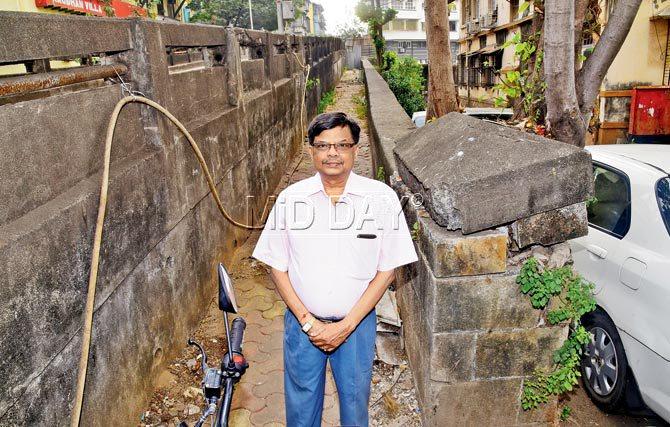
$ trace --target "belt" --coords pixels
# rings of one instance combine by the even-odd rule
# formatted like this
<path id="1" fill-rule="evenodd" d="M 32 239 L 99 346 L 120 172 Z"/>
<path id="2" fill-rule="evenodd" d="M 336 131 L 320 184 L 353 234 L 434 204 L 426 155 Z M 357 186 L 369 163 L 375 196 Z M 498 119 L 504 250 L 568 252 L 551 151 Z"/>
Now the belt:
<path id="1" fill-rule="evenodd" d="M 324 323 L 332 323 L 340 321 L 344 319 L 345 318 L 327 317 L 321 317 L 314 315 L 313 315 L 316 319 Z"/>

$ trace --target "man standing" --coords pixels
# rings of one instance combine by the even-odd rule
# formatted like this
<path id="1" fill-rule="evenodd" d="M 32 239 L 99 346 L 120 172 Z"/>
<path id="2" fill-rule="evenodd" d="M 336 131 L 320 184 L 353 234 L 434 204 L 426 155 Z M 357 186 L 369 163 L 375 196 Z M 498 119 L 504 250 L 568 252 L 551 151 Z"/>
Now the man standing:
<path id="1" fill-rule="evenodd" d="M 355 121 L 340 112 L 321 114 L 314 119 L 308 129 L 310 151 L 317 173 L 313 176 L 290 185 L 280 193 L 252 255 L 271 267 L 271 276 L 287 306 L 284 322 L 284 380 L 287 426 L 320 426 L 324 395 L 326 362 L 330 361 L 338 393 L 341 426 L 367 426 L 369 401 L 376 332 L 375 307 L 394 277 L 394 268 L 418 260 L 397 194 L 384 183 L 355 174 L 352 170 L 357 153 L 360 128 Z"/>

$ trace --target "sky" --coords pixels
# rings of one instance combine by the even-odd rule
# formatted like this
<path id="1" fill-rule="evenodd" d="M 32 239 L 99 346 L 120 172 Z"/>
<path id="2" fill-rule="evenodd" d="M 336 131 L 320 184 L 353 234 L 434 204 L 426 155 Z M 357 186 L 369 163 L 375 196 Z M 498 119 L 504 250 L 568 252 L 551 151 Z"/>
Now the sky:
<path id="1" fill-rule="evenodd" d="M 317 0 L 314 2 L 322 5 L 324 9 L 324 16 L 326 23 L 327 34 L 335 34 L 340 25 L 358 20 L 355 16 L 355 7 L 359 0 Z"/>

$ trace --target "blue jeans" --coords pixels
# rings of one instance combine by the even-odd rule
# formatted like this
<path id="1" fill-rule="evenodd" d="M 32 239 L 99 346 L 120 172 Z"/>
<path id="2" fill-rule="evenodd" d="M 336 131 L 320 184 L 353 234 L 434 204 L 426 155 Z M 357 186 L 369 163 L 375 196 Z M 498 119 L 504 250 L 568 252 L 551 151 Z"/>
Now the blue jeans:
<path id="1" fill-rule="evenodd" d="M 284 381 L 287 427 L 308 427 L 321 426 L 324 395 L 326 364 L 329 359 L 338 392 L 340 413 L 340 425 L 346 426 L 368 427 L 368 411 L 376 333 L 376 314 L 374 309 L 361 321 L 357 327 L 337 349 L 327 353 L 312 344 L 307 335 L 301 330 L 301 326 L 291 311 L 287 309 L 285 313 L 284 326 Z"/>

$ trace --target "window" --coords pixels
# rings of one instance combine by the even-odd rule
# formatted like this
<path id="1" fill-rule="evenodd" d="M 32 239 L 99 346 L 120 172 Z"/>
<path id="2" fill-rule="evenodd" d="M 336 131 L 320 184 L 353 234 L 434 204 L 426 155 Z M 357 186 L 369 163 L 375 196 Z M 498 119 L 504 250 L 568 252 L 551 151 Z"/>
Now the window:
<path id="1" fill-rule="evenodd" d="M 602 166 L 598 164 L 594 164 L 594 198 L 587 203 L 587 211 L 589 224 L 620 239 L 624 237 L 630 228 L 631 212 L 631 207 L 630 186 L 628 178 L 623 172 Z"/>
<path id="2" fill-rule="evenodd" d="M 516 21 L 518 18 L 519 4 L 519 0 L 511 0 L 509 1 L 510 5 L 510 21 Z"/>
<path id="3" fill-rule="evenodd" d="M 405 20 L 405 30 L 408 31 L 417 31 L 418 29 L 418 20 Z"/>
<path id="4" fill-rule="evenodd" d="M 506 30 L 502 30 L 495 33 L 496 37 L 496 45 L 500 46 L 504 44 L 506 42 L 508 31 L 505 29 Z"/>
<path id="5" fill-rule="evenodd" d="M 464 55 L 460 55 L 459 58 L 459 76 L 458 81 L 459 85 L 466 85 L 467 81 L 466 80 L 466 56 Z"/>
<path id="6" fill-rule="evenodd" d="M 526 41 L 531 36 L 532 32 L 532 22 L 528 21 L 523 23 L 520 26 L 521 36 L 522 40 Z"/>
<path id="7" fill-rule="evenodd" d="M 479 37 L 479 47 L 480 49 L 486 47 L 486 36 L 483 36 Z"/>
<path id="8" fill-rule="evenodd" d="M 405 9 L 410 10 L 414 10 L 414 4 L 413 0 L 405 0 Z"/>
<path id="9" fill-rule="evenodd" d="M 387 31 L 391 30 L 392 27 L 391 22 L 393 21 L 391 21 L 387 22 L 387 23 L 383 25 L 383 30 Z"/>
<path id="10" fill-rule="evenodd" d="M 457 57 L 459 53 L 459 45 L 457 41 L 451 41 L 450 44 L 451 54 L 452 62 L 455 62 Z"/>
<path id="11" fill-rule="evenodd" d="M 453 32 L 457 31 L 456 24 L 457 21 L 451 20 L 449 22 L 449 31 L 452 32 Z"/>
<path id="12" fill-rule="evenodd" d="M 656 188 L 656 195 L 659 207 L 663 221 L 668 232 L 670 235 L 670 178 L 666 177 L 658 181 Z"/>
<path id="13" fill-rule="evenodd" d="M 425 29 L 425 22 L 421 22 L 421 31 L 423 32 L 427 31 Z"/>

